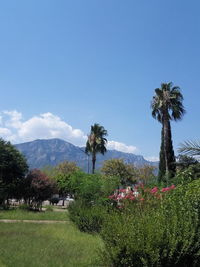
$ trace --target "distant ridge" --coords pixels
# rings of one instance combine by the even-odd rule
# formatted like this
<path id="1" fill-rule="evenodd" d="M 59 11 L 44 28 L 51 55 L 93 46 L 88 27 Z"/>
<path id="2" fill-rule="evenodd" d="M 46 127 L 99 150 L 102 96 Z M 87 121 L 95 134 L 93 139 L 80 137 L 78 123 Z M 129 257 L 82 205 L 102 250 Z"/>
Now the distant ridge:
<path id="1" fill-rule="evenodd" d="M 55 138 L 56 139 L 40 139 L 29 142 L 18 144 L 14 146 L 23 154 L 24 154 L 31 169 L 34 168 L 41 168 L 48 165 L 54 166 L 61 162 L 66 160 L 75 162 L 80 168 L 87 172 L 88 168 L 88 158 L 84 151 L 84 147 L 81 148 L 63 140 Z M 97 157 L 96 168 L 99 169 L 102 165 L 105 160 L 117 158 L 123 159 L 126 163 L 134 165 L 138 167 L 146 164 L 156 166 L 158 165 L 158 163 L 145 160 L 143 156 L 137 155 L 130 153 L 126 153 L 114 150 L 109 150 L 103 155 L 98 154 Z M 89 158 L 89 168 L 91 168 L 91 158 Z"/>

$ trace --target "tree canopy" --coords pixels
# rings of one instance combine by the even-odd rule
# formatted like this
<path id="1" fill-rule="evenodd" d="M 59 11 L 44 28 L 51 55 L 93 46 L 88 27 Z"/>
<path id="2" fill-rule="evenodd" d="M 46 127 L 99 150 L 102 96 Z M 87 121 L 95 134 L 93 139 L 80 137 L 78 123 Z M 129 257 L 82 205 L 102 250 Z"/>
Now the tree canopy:
<path id="1" fill-rule="evenodd" d="M 102 173 L 106 175 L 107 176 L 114 176 L 119 177 L 121 184 L 126 185 L 126 184 L 130 184 L 135 182 L 137 178 L 137 171 L 135 167 L 133 165 L 124 163 L 125 162 L 121 159 L 112 159 L 104 161 L 104 163 L 101 169 Z"/>
<path id="2" fill-rule="evenodd" d="M 4 203 L 5 199 L 11 198 L 12 197 L 16 197 L 20 195 L 20 184 L 23 179 L 28 171 L 28 165 L 27 165 L 25 157 L 9 142 L 5 141 L 2 139 L 0 139 L 0 182 L 1 192 L 3 192 L 1 195 L 1 203 Z"/>
<path id="3" fill-rule="evenodd" d="M 25 179 L 24 184 L 24 197 L 29 203 L 31 207 L 36 208 L 40 208 L 42 203 L 42 201 L 49 199 L 55 191 L 56 189 L 56 183 L 45 174 L 38 169 L 34 169 L 30 171 Z"/>

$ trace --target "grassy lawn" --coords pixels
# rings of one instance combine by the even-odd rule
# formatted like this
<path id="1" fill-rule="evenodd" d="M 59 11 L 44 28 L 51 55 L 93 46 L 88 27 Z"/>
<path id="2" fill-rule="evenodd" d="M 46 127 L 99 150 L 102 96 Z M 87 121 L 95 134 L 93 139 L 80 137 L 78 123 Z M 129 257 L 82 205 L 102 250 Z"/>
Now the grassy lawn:
<path id="1" fill-rule="evenodd" d="M 99 237 L 80 232 L 71 222 L 63 225 L 54 224 L 52 225 L 28 223 L 14 223 L 10 224 L 4 223 L 0 223 L 0 266 L 3 267 L 47 267 L 63 267 L 67 266 L 74 267 L 78 266 L 83 267 L 94 267 L 101 266 L 97 256 L 97 250 L 103 246 L 102 242 Z"/>
<path id="2" fill-rule="evenodd" d="M 62 212 L 49 211 L 41 212 L 25 211 L 27 210 L 11 209 L 13 210 L 9 210 L 3 211 L 5 210 L 0 210 L 0 219 L 4 219 L 29 220 L 68 220 L 68 211 L 66 210 Z"/>

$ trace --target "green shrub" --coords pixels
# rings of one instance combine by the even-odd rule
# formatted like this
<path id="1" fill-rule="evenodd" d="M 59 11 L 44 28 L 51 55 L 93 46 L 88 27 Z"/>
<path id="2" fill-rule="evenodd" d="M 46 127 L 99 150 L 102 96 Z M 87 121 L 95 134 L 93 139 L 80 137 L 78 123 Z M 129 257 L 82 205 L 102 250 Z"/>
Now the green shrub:
<path id="1" fill-rule="evenodd" d="M 70 204 L 69 209 L 68 207 L 71 220 L 76 224 L 81 231 L 90 232 L 99 232 L 107 212 L 107 204 L 111 201 L 107 198 L 119 184 L 119 177 L 108 177 L 97 174 L 93 175 L 84 174 L 84 173 L 79 172 L 72 175 L 70 181 L 71 192 L 73 192 L 75 199 L 74 203 Z"/>
<path id="2" fill-rule="evenodd" d="M 104 209 L 102 206 L 87 206 L 84 202 L 80 201 L 77 200 L 68 207 L 70 216 L 69 214 L 70 219 L 74 222 L 81 231 L 92 233 L 100 231 L 106 215 L 105 207 Z"/>
<path id="3" fill-rule="evenodd" d="M 83 200 L 88 202 L 95 201 L 102 197 L 108 196 L 111 192 L 119 186 L 119 178 L 117 177 L 109 177 L 98 174 L 88 174 L 81 172 L 77 172 L 73 174 L 72 174 L 69 180 L 68 186 L 68 190 L 72 196 L 73 194 L 76 200 L 77 199 L 83 199 Z"/>
<path id="4" fill-rule="evenodd" d="M 189 166 L 189 167 L 182 170 L 179 170 L 176 175 L 173 179 L 173 183 L 177 185 L 180 184 L 186 184 L 191 182 L 200 178 L 200 163 L 192 165 Z"/>
<path id="5" fill-rule="evenodd" d="M 133 204 L 120 211 L 111 211 L 104 222 L 102 228 L 101 235 L 105 243 L 105 248 L 102 259 L 106 265 L 111 266 L 135 267 L 146 266 L 200 266 L 200 222 L 199 218 L 200 210 L 200 181 L 197 180 L 185 186 L 180 186 L 171 192 L 167 193 L 166 199 L 160 200 L 159 205 L 153 206 L 145 206 L 145 202 L 138 205 Z"/>

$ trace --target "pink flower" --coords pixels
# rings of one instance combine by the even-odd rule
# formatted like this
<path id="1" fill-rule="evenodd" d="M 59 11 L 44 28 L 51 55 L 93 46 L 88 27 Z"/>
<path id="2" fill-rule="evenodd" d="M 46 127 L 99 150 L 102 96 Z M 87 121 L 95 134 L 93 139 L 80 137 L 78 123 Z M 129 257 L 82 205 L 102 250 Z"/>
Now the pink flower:
<path id="1" fill-rule="evenodd" d="M 158 188 L 156 187 L 155 187 L 151 190 L 151 194 L 152 192 L 153 194 L 158 192 Z"/>
<path id="2" fill-rule="evenodd" d="M 161 192 L 165 192 L 170 190 L 170 187 L 165 187 L 167 188 L 162 188 Z"/>
<path id="3" fill-rule="evenodd" d="M 130 195 L 129 198 L 131 200 L 135 200 L 135 197 L 132 195 Z"/>
<path id="4" fill-rule="evenodd" d="M 124 192 L 125 194 L 126 190 L 127 189 L 119 189 L 119 192 Z"/>
<path id="5" fill-rule="evenodd" d="M 118 194 L 116 198 L 117 198 L 118 200 L 123 198 L 125 197 L 120 194 Z"/>
<path id="6" fill-rule="evenodd" d="M 170 188 L 171 189 L 175 189 L 175 185 L 171 185 Z"/>

